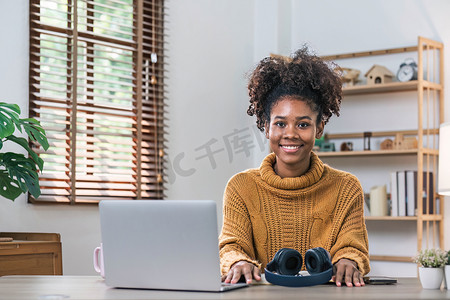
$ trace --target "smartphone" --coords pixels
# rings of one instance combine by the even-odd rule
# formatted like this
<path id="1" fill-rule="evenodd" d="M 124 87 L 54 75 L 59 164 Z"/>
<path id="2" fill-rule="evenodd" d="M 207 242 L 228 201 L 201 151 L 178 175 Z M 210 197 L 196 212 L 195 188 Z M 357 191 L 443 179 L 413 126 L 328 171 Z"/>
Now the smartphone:
<path id="1" fill-rule="evenodd" d="M 366 276 L 368 277 L 364 277 L 364 281 L 366 284 L 377 285 L 384 285 L 393 284 L 397 283 L 397 279 L 391 277 L 383 276 Z"/>

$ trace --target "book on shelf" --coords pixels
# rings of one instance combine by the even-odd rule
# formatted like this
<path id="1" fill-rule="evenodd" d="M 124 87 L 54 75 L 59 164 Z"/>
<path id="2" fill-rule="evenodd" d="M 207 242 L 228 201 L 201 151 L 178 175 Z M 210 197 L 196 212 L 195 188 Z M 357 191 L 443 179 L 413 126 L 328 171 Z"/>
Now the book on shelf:
<path id="1" fill-rule="evenodd" d="M 397 182 L 397 172 L 392 172 L 391 175 L 391 198 L 390 196 L 391 202 L 391 216 L 398 216 L 398 201 Z"/>
<path id="2" fill-rule="evenodd" d="M 431 172 L 423 172 L 422 195 L 423 210 L 423 214 L 428 214 L 426 213 L 432 214 L 437 213 L 434 211 L 434 207 L 433 203 L 435 199 L 433 185 L 434 187 L 433 178 L 433 173 Z M 414 171 L 414 184 L 416 188 L 417 186 L 417 173 L 418 172 Z M 415 204 L 416 210 L 418 206 L 417 201 L 417 195 L 415 198 Z M 417 192 L 417 187 L 415 190 L 415 196 Z M 427 207 L 427 203 L 428 205 L 428 210 Z"/>
<path id="3" fill-rule="evenodd" d="M 406 172 L 404 171 L 398 171 L 397 174 L 397 189 L 398 209 L 398 216 L 406 216 L 406 200 L 407 196 L 406 195 L 406 175 L 405 177 Z"/>
<path id="4" fill-rule="evenodd" d="M 391 172 L 391 216 L 413 216 L 417 215 L 417 210 L 418 206 L 417 199 L 417 171 L 406 170 L 404 171 Z M 434 210 L 433 201 L 434 203 L 433 172 L 423 172 L 423 181 L 421 187 L 422 192 L 421 194 L 423 210 L 423 214 L 433 214 Z"/>
<path id="5" fill-rule="evenodd" d="M 417 202 L 416 198 L 417 180 L 417 172 L 413 171 L 405 171 L 405 179 L 406 185 L 405 183 L 406 195 L 405 193 L 406 199 L 406 215 L 408 216 L 412 216 L 416 215 L 415 211 L 417 206 L 416 202 Z"/>

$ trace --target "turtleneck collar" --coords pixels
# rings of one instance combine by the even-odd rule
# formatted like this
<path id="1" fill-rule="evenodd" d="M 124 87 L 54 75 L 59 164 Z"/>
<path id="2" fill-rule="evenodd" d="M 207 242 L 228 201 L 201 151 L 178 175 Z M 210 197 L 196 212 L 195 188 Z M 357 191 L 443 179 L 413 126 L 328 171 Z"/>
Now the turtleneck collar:
<path id="1" fill-rule="evenodd" d="M 266 157 L 261 164 L 260 169 L 260 173 L 262 180 L 271 186 L 275 188 L 289 190 L 301 189 L 310 186 L 319 181 L 322 176 L 324 169 L 324 164 L 314 152 L 311 152 L 310 167 L 306 173 L 298 177 L 292 177 L 282 178 L 274 172 L 274 165 L 276 161 L 276 156 L 273 152 Z"/>

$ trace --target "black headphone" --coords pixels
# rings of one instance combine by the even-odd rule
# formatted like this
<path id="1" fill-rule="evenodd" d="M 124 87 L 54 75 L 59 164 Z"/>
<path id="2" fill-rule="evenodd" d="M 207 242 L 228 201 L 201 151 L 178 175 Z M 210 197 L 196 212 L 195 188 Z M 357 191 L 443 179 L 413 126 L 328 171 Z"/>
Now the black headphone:
<path id="1" fill-rule="evenodd" d="M 268 282 L 277 285 L 292 287 L 297 287 L 310 286 L 327 283 L 332 278 L 332 268 L 331 257 L 328 251 L 320 247 L 309 249 L 305 254 L 305 265 L 307 270 L 310 275 L 303 276 L 299 274 L 302 266 L 302 256 L 297 250 L 288 248 L 282 248 L 276 253 L 272 261 L 268 263 L 265 269 L 265 277 Z"/>

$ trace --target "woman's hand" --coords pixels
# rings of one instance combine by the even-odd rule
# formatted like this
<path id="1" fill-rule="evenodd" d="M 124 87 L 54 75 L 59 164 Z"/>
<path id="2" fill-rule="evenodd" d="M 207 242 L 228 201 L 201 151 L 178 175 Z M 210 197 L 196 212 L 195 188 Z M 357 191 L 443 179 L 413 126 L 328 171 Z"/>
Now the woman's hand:
<path id="1" fill-rule="evenodd" d="M 348 259 L 343 258 L 333 265 L 333 279 L 338 287 L 340 287 L 344 281 L 349 288 L 353 286 L 359 287 L 365 285 L 363 278 L 363 276 L 359 270 L 358 270 L 356 262 Z"/>
<path id="2" fill-rule="evenodd" d="M 261 272 L 259 268 L 253 264 L 246 261 L 239 261 L 234 263 L 230 269 L 227 275 L 222 276 L 222 280 L 226 283 L 233 283 L 231 284 L 237 283 L 240 279 L 243 275 L 247 284 L 251 283 L 253 278 L 257 281 L 261 281 Z"/>

